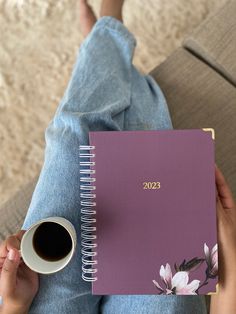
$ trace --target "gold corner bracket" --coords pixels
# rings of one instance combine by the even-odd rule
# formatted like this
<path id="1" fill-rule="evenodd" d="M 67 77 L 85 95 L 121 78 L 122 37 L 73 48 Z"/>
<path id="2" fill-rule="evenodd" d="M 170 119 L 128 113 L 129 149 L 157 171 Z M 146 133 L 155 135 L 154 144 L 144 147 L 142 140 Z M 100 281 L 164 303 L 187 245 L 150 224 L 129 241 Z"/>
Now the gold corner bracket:
<path id="1" fill-rule="evenodd" d="M 214 292 L 208 292 L 207 295 L 215 295 L 219 293 L 219 285 L 217 282 L 216 287 L 216 291 Z"/>
<path id="2" fill-rule="evenodd" d="M 207 132 L 211 132 L 212 136 L 212 139 L 215 140 L 215 130 L 212 128 L 202 128 L 202 130 Z"/>

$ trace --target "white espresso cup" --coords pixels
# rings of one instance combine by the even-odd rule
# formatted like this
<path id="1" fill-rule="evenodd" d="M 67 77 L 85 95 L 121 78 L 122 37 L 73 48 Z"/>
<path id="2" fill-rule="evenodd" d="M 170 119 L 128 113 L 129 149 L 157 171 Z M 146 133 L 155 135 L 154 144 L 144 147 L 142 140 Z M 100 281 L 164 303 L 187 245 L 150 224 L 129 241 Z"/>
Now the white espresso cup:
<path id="1" fill-rule="evenodd" d="M 35 272 L 43 274 L 51 274 L 59 271 L 63 269 L 71 260 L 75 251 L 76 246 L 77 242 L 77 238 L 75 229 L 71 222 L 64 218 L 60 217 L 49 217 L 41 220 L 32 225 L 25 233 L 22 238 L 21 243 L 21 256 L 26 265 Z M 56 239 L 59 239 L 58 235 L 61 235 L 63 238 L 63 243 L 65 251 L 64 257 L 62 253 L 63 252 Z M 44 252 L 54 253 L 53 258 L 48 253 L 48 257 Z M 47 251 L 43 252 L 43 248 L 46 248 Z M 58 243 L 55 244 L 57 245 L 53 245 L 53 241 Z M 49 231 L 51 226 L 51 232 Z"/>

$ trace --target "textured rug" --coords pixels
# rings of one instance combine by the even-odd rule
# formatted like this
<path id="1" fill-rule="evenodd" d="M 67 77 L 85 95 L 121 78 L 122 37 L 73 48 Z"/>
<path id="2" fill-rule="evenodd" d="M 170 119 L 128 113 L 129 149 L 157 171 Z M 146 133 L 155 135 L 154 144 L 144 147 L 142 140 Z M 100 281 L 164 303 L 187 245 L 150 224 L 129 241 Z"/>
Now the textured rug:
<path id="1" fill-rule="evenodd" d="M 83 39 L 80 31 L 78 17 L 78 0 L 0 0 L 0 157 L 0 203 L 6 201 L 19 188 L 39 173 L 43 163 L 45 142 L 44 137 L 44 130 L 52 117 L 67 85 L 75 59 L 76 53 Z M 135 35 L 138 42 L 134 62 L 141 71 L 146 73 L 159 64 L 175 49 L 180 45 L 183 38 L 197 26 L 210 13 L 224 4 L 227 0 L 172 0 L 168 1 L 158 0 L 127 0 L 124 9 L 124 22 Z M 99 10 L 100 0 L 91 2 L 97 13 Z"/>

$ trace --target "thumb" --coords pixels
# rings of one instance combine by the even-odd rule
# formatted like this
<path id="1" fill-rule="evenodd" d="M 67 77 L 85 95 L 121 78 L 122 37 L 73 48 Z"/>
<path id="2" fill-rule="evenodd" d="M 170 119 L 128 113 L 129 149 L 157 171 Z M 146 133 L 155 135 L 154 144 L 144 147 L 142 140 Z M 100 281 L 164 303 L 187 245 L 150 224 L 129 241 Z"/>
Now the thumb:
<path id="1" fill-rule="evenodd" d="M 4 294 L 9 295 L 7 294 L 11 294 L 14 290 L 16 285 L 17 272 L 20 262 L 20 255 L 18 251 L 14 249 L 10 249 L 2 267 L 1 277 L 2 287 L 4 287 Z"/>

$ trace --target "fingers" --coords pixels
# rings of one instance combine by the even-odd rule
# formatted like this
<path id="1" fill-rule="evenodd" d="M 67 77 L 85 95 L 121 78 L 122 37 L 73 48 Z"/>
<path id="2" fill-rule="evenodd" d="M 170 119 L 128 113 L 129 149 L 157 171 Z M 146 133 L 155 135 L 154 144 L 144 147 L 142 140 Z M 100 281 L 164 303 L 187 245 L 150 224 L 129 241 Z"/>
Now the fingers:
<path id="1" fill-rule="evenodd" d="M 0 257 L 0 272 L 1 270 L 1 269 L 4 263 L 5 259 L 5 258 Z"/>
<path id="2" fill-rule="evenodd" d="M 224 176 L 218 167 L 216 165 L 215 170 L 216 184 L 218 195 L 223 207 L 227 209 L 232 209 L 235 205 L 235 204 L 232 193 L 228 185 Z"/>
<path id="3" fill-rule="evenodd" d="M 4 241 L 0 248 L 0 269 L 3 265 L 5 260 L 10 249 L 14 249 L 19 250 L 20 246 L 20 241 L 14 236 L 10 236 Z"/>
<path id="4" fill-rule="evenodd" d="M 23 236 L 26 231 L 24 230 L 20 230 L 19 232 L 9 237 L 3 242 L 1 243 L 0 248 L 0 266 L 1 268 L 10 249 L 13 249 L 20 250 L 20 246 L 21 240 Z"/>
<path id="5" fill-rule="evenodd" d="M 14 235 L 21 241 L 23 236 L 26 231 L 27 230 L 21 230 L 16 234 Z"/>
<path id="6" fill-rule="evenodd" d="M 19 266 L 20 260 L 20 256 L 18 251 L 14 249 L 11 249 L 8 254 L 7 257 L 4 262 L 1 273 L 1 283 L 3 288 L 4 286 L 4 294 L 6 295 L 11 294 L 14 290 L 16 285 L 17 271 Z"/>
<path id="7" fill-rule="evenodd" d="M 11 248 L 14 249 L 14 248 L 18 250 L 20 249 L 20 240 L 14 236 L 10 236 L 1 244 L 0 249 L 0 257 L 5 259 L 8 253 L 8 252 Z"/>

